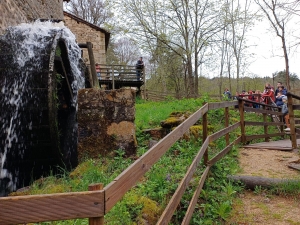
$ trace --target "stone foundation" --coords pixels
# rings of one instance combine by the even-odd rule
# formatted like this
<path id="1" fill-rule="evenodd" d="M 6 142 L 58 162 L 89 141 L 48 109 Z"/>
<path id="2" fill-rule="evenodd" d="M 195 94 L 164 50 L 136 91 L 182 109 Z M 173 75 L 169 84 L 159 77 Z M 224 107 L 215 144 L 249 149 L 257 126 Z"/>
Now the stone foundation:
<path id="1" fill-rule="evenodd" d="M 115 150 L 121 149 L 125 151 L 126 157 L 135 154 L 137 145 L 136 141 L 134 119 L 135 121 L 135 92 L 130 89 L 121 89 L 106 91 L 95 89 L 80 89 L 78 95 L 78 128 L 79 134 L 78 153 L 79 161 L 82 161 L 85 157 L 96 158 L 100 155 L 104 156 L 113 154 Z"/>

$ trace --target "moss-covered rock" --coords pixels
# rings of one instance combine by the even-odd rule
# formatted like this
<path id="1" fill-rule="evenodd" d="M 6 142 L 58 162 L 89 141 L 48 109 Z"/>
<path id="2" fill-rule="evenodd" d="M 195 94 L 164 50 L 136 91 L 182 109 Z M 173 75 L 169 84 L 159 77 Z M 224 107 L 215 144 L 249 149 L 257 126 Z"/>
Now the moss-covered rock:
<path id="1" fill-rule="evenodd" d="M 168 133 L 168 129 L 162 128 L 161 127 L 159 128 L 147 129 L 143 130 L 144 133 L 150 135 L 151 138 L 155 140 L 159 140 L 166 136 Z"/>
<path id="2" fill-rule="evenodd" d="M 172 112 L 166 120 L 162 121 L 161 121 L 160 125 L 164 128 L 168 128 L 169 129 L 175 127 L 179 125 L 191 115 L 191 113 L 190 112 L 186 112 L 174 111 L 176 112 Z"/>
<path id="3" fill-rule="evenodd" d="M 127 194 L 124 200 L 126 204 L 130 209 L 135 210 L 135 211 L 131 213 L 136 215 L 135 222 L 140 225 L 156 224 L 157 220 L 158 220 L 162 210 L 159 206 L 158 203 L 146 197 L 138 195 L 138 194 L 132 192 Z"/>

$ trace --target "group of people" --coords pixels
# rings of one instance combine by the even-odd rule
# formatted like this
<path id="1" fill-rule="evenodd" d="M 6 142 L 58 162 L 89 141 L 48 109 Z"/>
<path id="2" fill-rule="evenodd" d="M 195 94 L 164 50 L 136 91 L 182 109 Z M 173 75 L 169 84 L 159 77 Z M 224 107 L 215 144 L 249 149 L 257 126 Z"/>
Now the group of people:
<path id="1" fill-rule="evenodd" d="M 269 83 L 266 83 L 264 91 L 262 92 L 259 90 L 253 91 L 251 90 L 247 92 L 248 91 L 243 90 L 242 93 L 236 93 L 236 97 L 252 100 L 250 101 L 254 101 L 258 103 L 262 103 L 270 105 L 272 104 L 281 107 L 284 105 L 284 101 L 282 100 L 286 99 L 287 91 L 287 89 L 283 86 L 281 82 L 278 82 L 276 91 Z M 249 102 L 248 106 L 253 107 L 258 109 L 259 105 L 254 103 L 250 104 Z"/>
<path id="2" fill-rule="evenodd" d="M 265 84 L 265 88 L 263 92 L 259 90 L 254 91 L 250 90 L 248 92 L 244 90 L 240 93 L 236 92 L 234 99 L 241 98 L 250 100 L 253 102 L 259 103 L 263 103 L 269 105 L 275 105 L 279 107 L 281 107 L 281 112 L 282 112 L 285 119 L 285 122 L 288 128 L 284 130 L 288 131 L 290 129 L 289 126 L 288 119 L 289 121 L 287 102 L 287 89 L 283 86 L 282 82 L 277 82 L 277 87 L 274 91 L 274 88 L 268 83 Z M 249 102 L 245 102 L 245 106 L 250 107 L 256 108 L 260 108 L 260 105 L 258 104 L 253 103 Z M 226 88 L 223 94 L 227 99 L 231 99 L 232 97 L 230 91 Z"/>

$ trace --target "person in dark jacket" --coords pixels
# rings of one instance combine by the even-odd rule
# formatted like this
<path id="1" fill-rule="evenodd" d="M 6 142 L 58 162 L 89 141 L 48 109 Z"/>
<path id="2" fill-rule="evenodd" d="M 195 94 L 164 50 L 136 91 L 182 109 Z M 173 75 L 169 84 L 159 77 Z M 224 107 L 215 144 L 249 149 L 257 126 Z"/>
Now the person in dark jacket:
<path id="1" fill-rule="evenodd" d="M 284 87 L 282 83 L 283 82 L 277 82 L 277 89 L 275 91 L 275 95 L 276 97 L 278 93 L 281 89 L 283 91 L 283 95 L 286 95 L 287 93 L 287 89 L 285 88 Z"/>
<path id="2" fill-rule="evenodd" d="M 144 67 L 144 64 L 143 59 L 144 58 L 140 57 L 136 64 L 136 71 L 137 81 L 140 81 L 141 79 L 141 74 Z"/>
<path id="3" fill-rule="evenodd" d="M 282 95 L 285 95 L 286 97 L 287 93 L 287 89 L 283 87 L 285 86 L 280 86 L 279 89 L 279 91 L 282 91 Z"/>
<path id="4" fill-rule="evenodd" d="M 231 93 L 227 87 L 224 91 L 223 96 L 224 99 L 227 100 L 231 100 Z"/>
<path id="5" fill-rule="evenodd" d="M 283 96 L 284 97 L 286 96 L 282 94 L 284 93 L 280 90 L 277 95 L 275 100 L 275 104 L 280 107 L 284 104 L 282 100 Z"/>

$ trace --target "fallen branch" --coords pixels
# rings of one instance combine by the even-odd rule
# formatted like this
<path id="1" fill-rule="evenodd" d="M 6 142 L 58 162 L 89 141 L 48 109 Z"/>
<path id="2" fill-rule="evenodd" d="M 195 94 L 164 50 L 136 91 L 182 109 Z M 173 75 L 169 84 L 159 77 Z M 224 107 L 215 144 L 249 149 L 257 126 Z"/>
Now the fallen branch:
<path id="1" fill-rule="evenodd" d="M 237 182 L 241 182 L 248 188 L 252 190 L 254 190 L 256 186 L 260 186 L 266 188 L 274 187 L 276 185 L 289 182 L 299 182 L 299 180 L 295 180 L 278 178 L 271 178 L 254 176 L 240 175 L 227 175 L 228 179 Z"/>

